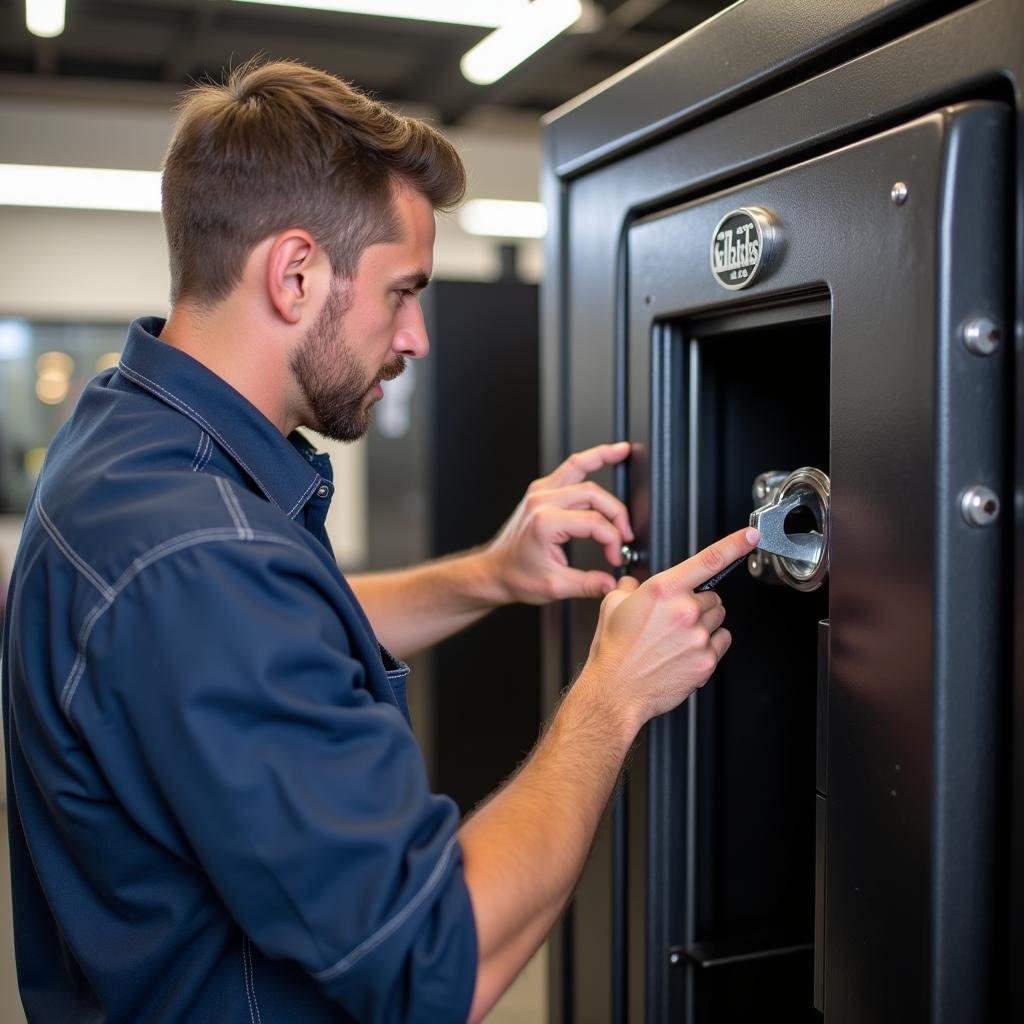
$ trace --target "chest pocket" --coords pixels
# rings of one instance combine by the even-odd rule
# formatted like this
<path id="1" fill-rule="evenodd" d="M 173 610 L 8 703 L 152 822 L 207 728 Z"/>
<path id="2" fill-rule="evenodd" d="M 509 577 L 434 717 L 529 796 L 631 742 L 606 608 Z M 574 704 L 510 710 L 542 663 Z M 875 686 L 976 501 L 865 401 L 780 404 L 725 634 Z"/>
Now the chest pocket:
<path id="1" fill-rule="evenodd" d="M 407 697 L 407 683 L 410 672 L 409 666 L 395 657 L 382 645 L 378 644 L 382 661 L 389 687 L 397 705 L 407 722 L 411 725 L 411 720 L 408 708 Z"/>

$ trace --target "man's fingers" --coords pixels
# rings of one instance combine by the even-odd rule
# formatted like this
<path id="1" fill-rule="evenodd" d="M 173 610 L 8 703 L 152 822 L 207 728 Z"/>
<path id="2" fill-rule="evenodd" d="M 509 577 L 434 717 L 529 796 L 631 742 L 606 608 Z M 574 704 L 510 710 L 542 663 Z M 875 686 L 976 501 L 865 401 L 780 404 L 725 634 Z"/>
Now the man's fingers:
<path id="1" fill-rule="evenodd" d="M 732 639 L 730 632 L 727 628 L 721 627 L 714 632 L 710 639 L 710 645 L 715 652 L 716 656 L 720 660 L 724 655 L 731 645 Z"/>
<path id="2" fill-rule="evenodd" d="M 594 472 L 608 465 L 612 465 L 622 461 L 629 455 L 630 447 L 629 442 L 620 442 L 613 444 L 604 444 L 572 454 L 545 478 L 550 487 L 555 488 L 568 486 L 579 483 L 590 473 Z"/>
<path id="3" fill-rule="evenodd" d="M 587 571 L 574 569 L 561 570 L 558 586 L 559 593 L 555 596 L 560 599 L 580 597 L 602 598 L 607 595 L 611 598 L 617 598 L 619 593 L 614 577 L 607 573 L 596 570 Z M 628 591 L 622 593 L 622 600 L 628 595 Z M 602 615 L 607 613 L 602 609 Z"/>
<path id="4" fill-rule="evenodd" d="M 634 577 L 623 576 L 608 590 L 601 607 L 601 617 L 605 617 L 610 614 L 640 586 L 639 582 Z"/>
<path id="5" fill-rule="evenodd" d="M 703 614 L 716 607 L 722 607 L 722 602 L 720 596 L 714 591 L 704 591 L 692 594 L 692 599 L 697 605 L 702 616 Z"/>
<path id="6" fill-rule="evenodd" d="M 672 585 L 690 591 L 711 578 L 731 563 L 748 554 L 755 548 L 759 539 L 758 531 L 750 528 L 737 531 L 718 541 L 684 561 L 666 570 L 653 579 L 661 578 Z"/>
<path id="7" fill-rule="evenodd" d="M 625 504 L 605 489 L 591 482 L 587 482 L 580 484 L 536 492 L 532 497 L 547 505 L 565 509 L 594 509 L 614 523 L 627 541 L 634 539 L 630 525 L 628 511 Z"/>
<path id="8" fill-rule="evenodd" d="M 701 618 L 702 625 L 708 630 L 709 634 L 713 634 L 721 626 L 725 619 L 726 615 L 724 607 L 719 603 L 719 604 L 704 612 Z"/>
<path id="9" fill-rule="evenodd" d="M 625 593 L 627 596 L 638 589 L 640 585 L 639 581 L 633 577 L 627 575 L 622 577 L 618 580 L 616 590 Z"/>
<path id="10" fill-rule="evenodd" d="M 582 539 L 590 538 L 604 546 L 610 562 L 617 565 L 621 559 L 619 552 L 622 542 L 622 536 L 617 527 L 601 514 L 590 510 L 563 510 L 549 507 L 544 513 L 543 524 L 545 539 L 557 544 L 565 543 L 572 538 Z"/>

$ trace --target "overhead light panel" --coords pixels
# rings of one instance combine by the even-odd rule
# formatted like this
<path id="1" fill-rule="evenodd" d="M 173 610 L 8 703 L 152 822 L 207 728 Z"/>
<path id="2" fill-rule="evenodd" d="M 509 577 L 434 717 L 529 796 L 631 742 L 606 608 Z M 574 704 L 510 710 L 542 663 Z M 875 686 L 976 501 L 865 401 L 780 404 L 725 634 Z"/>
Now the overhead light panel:
<path id="1" fill-rule="evenodd" d="M 468 25 L 487 28 L 493 28 L 503 25 L 518 11 L 528 6 L 527 0 L 237 0 L 237 2 L 255 3 L 402 19 Z"/>
<path id="2" fill-rule="evenodd" d="M 7 164 L 0 164 L 0 205 L 150 212 L 160 212 L 160 173 L 155 171 Z"/>
<path id="3" fill-rule="evenodd" d="M 510 238 L 540 238 L 545 234 L 547 226 L 547 215 L 545 207 L 541 203 L 532 202 L 485 199 L 475 199 L 467 202 L 458 212 L 458 221 L 463 230 L 476 235 Z"/>
<path id="4" fill-rule="evenodd" d="M 519 10 L 502 25 L 462 56 L 460 65 L 463 75 L 474 84 L 486 85 L 498 80 L 580 19 L 584 7 L 579 0 L 533 0 L 533 2 Z"/>
<path id="5" fill-rule="evenodd" d="M 65 0 L 26 0 L 26 26 L 30 32 L 38 36 L 46 38 L 58 36 L 65 30 Z"/>

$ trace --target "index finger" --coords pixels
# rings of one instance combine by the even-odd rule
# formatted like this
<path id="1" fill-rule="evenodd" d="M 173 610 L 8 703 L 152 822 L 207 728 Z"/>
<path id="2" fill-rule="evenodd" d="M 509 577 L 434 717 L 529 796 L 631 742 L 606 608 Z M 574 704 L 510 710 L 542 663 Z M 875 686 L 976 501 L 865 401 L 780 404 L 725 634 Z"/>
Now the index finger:
<path id="1" fill-rule="evenodd" d="M 549 474 L 546 478 L 551 486 L 556 487 L 570 486 L 582 481 L 591 473 L 610 465 L 621 462 L 627 457 L 631 450 L 629 442 L 624 441 L 611 444 L 603 444 L 572 454 Z"/>
<path id="2" fill-rule="evenodd" d="M 664 571 L 661 575 L 683 589 L 691 591 L 717 574 L 727 566 L 750 553 L 756 546 L 760 536 L 757 530 L 750 528 L 745 528 L 728 535 L 682 562 Z"/>

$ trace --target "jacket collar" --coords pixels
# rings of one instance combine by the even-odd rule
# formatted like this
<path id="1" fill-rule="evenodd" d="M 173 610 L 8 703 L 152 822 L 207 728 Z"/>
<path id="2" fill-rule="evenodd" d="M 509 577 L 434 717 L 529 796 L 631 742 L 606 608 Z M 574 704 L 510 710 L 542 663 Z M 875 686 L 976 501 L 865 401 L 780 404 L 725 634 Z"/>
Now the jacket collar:
<path id="1" fill-rule="evenodd" d="M 131 323 L 118 369 L 125 377 L 192 420 L 212 437 L 269 501 L 291 518 L 297 515 L 322 482 L 329 479 L 329 471 L 324 477 L 315 469 L 312 445 L 297 431 L 286 438 L 257 408 L 219 376 L 185 353 L 158 340 L 166 320 L 158 317 L 143 317 Z"/>

